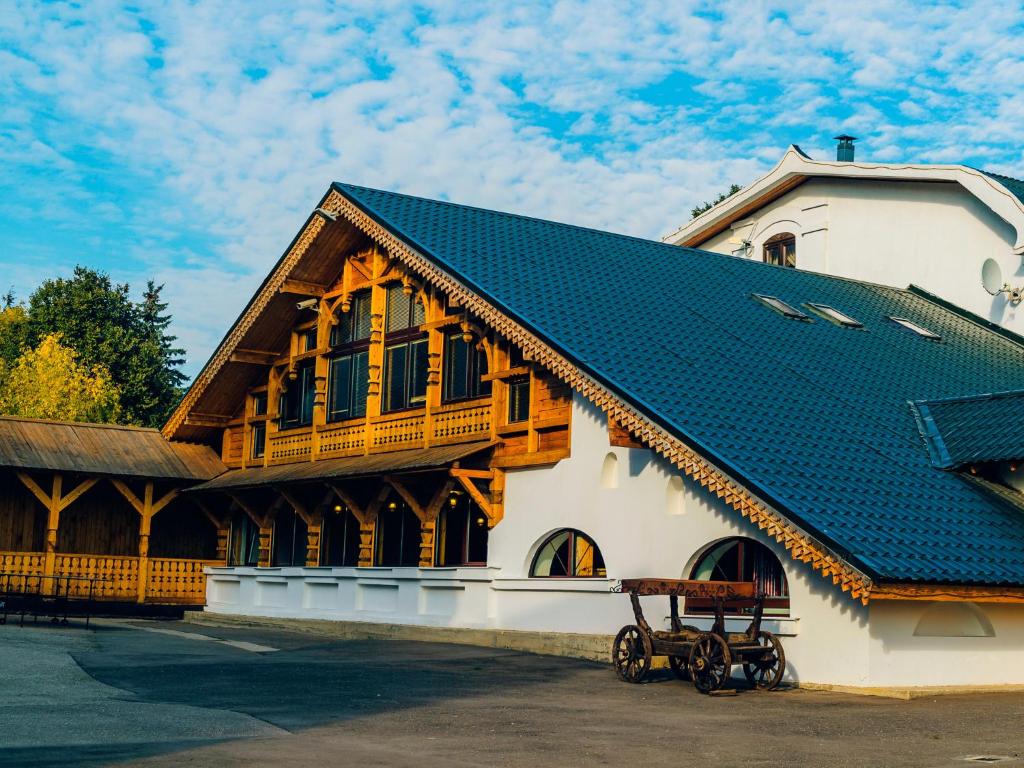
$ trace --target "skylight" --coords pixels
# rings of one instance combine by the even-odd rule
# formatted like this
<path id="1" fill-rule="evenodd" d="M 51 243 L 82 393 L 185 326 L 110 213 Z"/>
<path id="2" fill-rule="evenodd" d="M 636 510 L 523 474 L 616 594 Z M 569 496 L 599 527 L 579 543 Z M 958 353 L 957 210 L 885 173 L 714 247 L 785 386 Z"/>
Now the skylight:
<path id="1" fill-rule="evenodd" d="M 863 324 L 842 312 L 830 306 L 816 303 L 807 303 L 806 306 L 823 317 L 839 325 L 854 328 L 862 328 Z"/>
<path id="2" fill-rule="evenodd" d="M 907 319 L 893 316 L 890 316 L 889 319 L 906 329 L 924 338 L 935 340 L 941 340 L 941 336 Z"/>
<path id="3" fill-rule="evenodd" d="M 779 298 L 775 297 L 756 294 L 752 294 L 753 298 L 787 317 L 805 320 L 811 320 L 807 315 Z"/>

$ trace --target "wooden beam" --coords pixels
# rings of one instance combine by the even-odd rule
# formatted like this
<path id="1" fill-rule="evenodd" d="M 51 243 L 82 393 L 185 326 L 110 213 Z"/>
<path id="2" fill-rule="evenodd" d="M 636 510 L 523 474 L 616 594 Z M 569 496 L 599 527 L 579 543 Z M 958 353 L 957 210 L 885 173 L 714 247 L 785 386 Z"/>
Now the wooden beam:
<path id="1" fill-rule="evenodd" d="M 278 494 L 292 507 L 295 512 L 308 527 L 313 524 L 312 518 L 306 505 L 299 500 L 295 495 L 283 488 L 274 487 Z"/>
<path id="2" fill-rule="evenodd" d="M 270 513 L 259 513 L 241 497 L 235 494 L 227 493 L 234 503 L 240 508 L 261 528 L 270 528 L 273 522 Z"/>
<path id="3" fill-rule="evenodd" d="M 426 519 L 431 520 L 436 520 L 442 507 L 455 485 L 455 481 L 449 478 L 439 489 L 428 504 L 425 510 Z"/>
<path id="4" fill-rule="evenodd" d="M 191 413 L 186 416 L 184 424 L 190 426 L 204 428 L 221 428 L 227 425 L 234 417 L 215 414 L 205 414 Z"/>
<path id="5" fill-rule="evenodd" d="M 140 515 L 145 516 L 147 512 L 145 502 L 137 497 L 128 485 L 124 481 L 114 478 L 110 480 L 112 484 Z"/>
<path id="6" fill-rule="evenodd" d="M 453 477 L 461 477 L 481 479 L 486 479 L 491 480 L 494 476 L 494 470 L 469 469 L 454 467 L 449 470 L 449 475 Z"/>
<path id="7" fill-rule="evenodd" d="M 32 477 L 25 472 L 20 471 L 16 473 L 21 482 L 46 509 L 50 510 L 53 504 L 53 499 L 51 495 L 43 490 L 35 481 Z"/>
<path id="8" fill-rule="evenodd" d="M 59 501 L 59 510 L 62 511 L 68 507 L 90 489 L 97 484 L 99 478 L 90 478 L 82 481 L 74 490 L 63 496 Z"/>
<path id="9" fill-rule="evenodd" d="M 285 279 L 279 289 L 279 293 L 284 294 L 291 294 L 303 296 L 317 297 L 318 298 L 323 296 L 326 290 L 327 286 L 310 282 L 292 279 Z"/>
<path id="10" fill-rule="evenodd" d="M 230 362 L 263 366 L 268 366 L 272 364 L 281 356 L 279 352 L 273 351 L 249 349 L 236 349 L 231 355 L 229 359 Z"/>
<path id="11" fill-rule="evenodd" d="M 150 515 L 154 515 L 162 510 L 181 493 L 178 489 L 172 489 L 158 500 L 152 504 Z"/>
<path id="12" fill-rule="evenodd" d="M 193 501 L 197 506 L 218 530 L 224 528 L 228 527 L 229 520 L 227 516 L 222 517 L 213 512 L 205 502 L 199 498 L 193 497 Z"/>
<path id="13" fill-rule="evenodd" d="M 345 506 L 357 519 L 361 523 L 366 521 L 365 511 L 359 503 L 341 487 L 333 484 L 327 484 L 331 490 Z"/>
<path id="14" fill-rule="evenodd" d="M 402 482 L 395 478 L 390 476 L 384 476 L 384 482 L 394 488 L 402 498 L 409 506 L 417 517 L 422 521 L 427 521 L 425 508 L 419 502 L 410 491 Z"/>
<path id="15" fill-rule="evenodd" d="M 900 583 L 876 584 L 871 587 L 869 594 L 870 600 L 946 601 L 955 602 L 1014 603 L 1024 603 L 1024 587 L 970 586 Z"/>
<path id="16" fill-rule="evenodd" d="M 455 478 L 477 504 L 484 512 L 487 517 L 491 518 L 493 513 L 492 506 L 490 502 L 475 484 L 472 478 L 461 476 L 455 476 Z"/>

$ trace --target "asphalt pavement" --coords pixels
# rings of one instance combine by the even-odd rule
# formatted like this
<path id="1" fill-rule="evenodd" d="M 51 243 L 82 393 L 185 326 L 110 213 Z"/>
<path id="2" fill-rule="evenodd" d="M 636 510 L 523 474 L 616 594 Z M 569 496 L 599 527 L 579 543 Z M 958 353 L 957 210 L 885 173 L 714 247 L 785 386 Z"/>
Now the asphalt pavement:
<path id="1" fill-rule="evenodd" d="M 666 672 L 644 685 L 621 684 L 607 665 L 467 646 L 391 641 L 340 641 L 280 630 L 194 625 L 171 621 L 107 621 L 89 630 L 48 626 L 0 626 L 0 766 L 335 766 L 627 766 L 886 766 L 1024 765 L 1024 696 L 1018 693 L 938 697 L 908 701 L 796 690 L 758 693 L 737 680 L 735 695 L 704 697 Z"/>

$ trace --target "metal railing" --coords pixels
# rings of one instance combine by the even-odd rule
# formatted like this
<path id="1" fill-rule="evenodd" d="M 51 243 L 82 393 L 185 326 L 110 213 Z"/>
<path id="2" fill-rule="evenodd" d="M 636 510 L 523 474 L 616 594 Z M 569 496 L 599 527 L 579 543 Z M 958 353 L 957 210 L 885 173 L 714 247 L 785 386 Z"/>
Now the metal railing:
<path id="1" fill-rule="evenodd" d="M 89 628 L 97 582 L 107 581 L 100 577 L 64 575 L 45 575 L 38 573 L 0 573 L 0 624 L 6 624 L 11 614 L 20 616 L 20 626 L 24 626 L 26 616 L 31 615 L 36 623 L 40 616 L 50 617 L 51 623 L 67 625 L 74 605 L 73 615 L 85 617 L 85 627 Z"/>

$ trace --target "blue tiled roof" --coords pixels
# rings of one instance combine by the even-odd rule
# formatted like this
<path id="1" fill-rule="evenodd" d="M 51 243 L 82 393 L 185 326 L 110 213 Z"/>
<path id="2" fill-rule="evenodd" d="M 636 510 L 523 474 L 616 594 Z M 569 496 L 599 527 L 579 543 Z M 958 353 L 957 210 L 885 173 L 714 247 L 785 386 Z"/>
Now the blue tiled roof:
<path id="1" fill-rule="evenodd" d="M 934 466 L 945 469 L 960 467 L 966 464 L 1020 460 L 1024 457 L 1024 392 L 1016 391 L 911 403 L 916 413 L 921 434 L 925 441 Z"/>
<path id="2" fill-rule="evenodd" d="M 388 229 L 576 362 L 579 366 L 752 489 L 878 580 L 1024 585 L 1024 513 L 957 475 L 932 466 L 908 402 L 1024 389 L 1024 345 L 1013 335 L 1002 335 L 915 292 L 857 282 L 568 225 L 336 183 L 335 188 Z M 778 297 L 799 308 L 805 301 L 831 305 L 864 324 L 862 329 L 846 328 L 816 316 L 810 321 L 789 319 L 750 297 L 753 292 Z M 909 319 L 941 335 L 941 341 L 926 340 L 887 319 L 891 314 Z M 692 553 L 680 551 L 680 563 Z"/>

